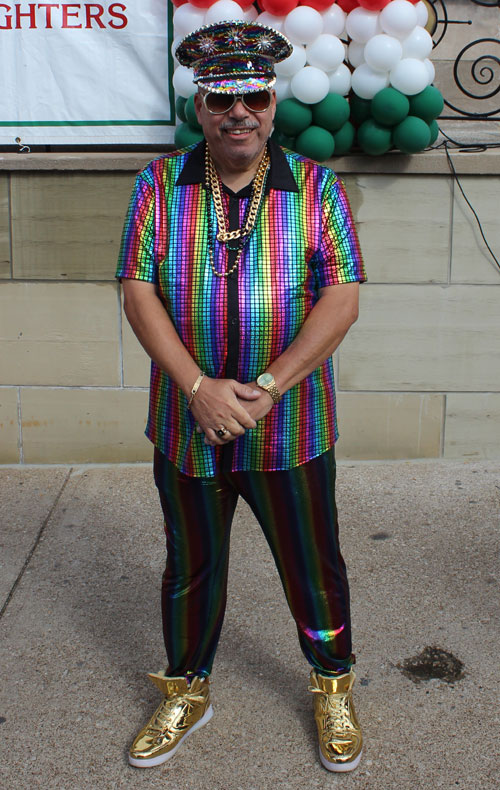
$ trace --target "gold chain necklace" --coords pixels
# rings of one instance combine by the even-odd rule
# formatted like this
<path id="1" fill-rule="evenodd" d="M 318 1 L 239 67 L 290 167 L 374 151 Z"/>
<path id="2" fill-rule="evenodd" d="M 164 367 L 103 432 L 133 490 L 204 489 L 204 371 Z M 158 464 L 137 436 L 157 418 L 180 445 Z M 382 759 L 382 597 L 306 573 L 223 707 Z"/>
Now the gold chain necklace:
<path id="1" fill-rule="evenodd" d="M 214 259 L 214 252 L 211 242 L 211 230 L 209 221 L 209 260 L 213 273 L 219 277 L 228 277 L 235 271 L 239 264 L 244 246 L 255 225 L 262 202 L 270 160 L 267 148 L 260 163 L 252 185 L 252 191 L 244 226 L 233 231 L 229 231 L 226 224 L 219 178 L 207 145 L 205 151 L 205 163 L 206 185 L 210 190 L 213 200 L 219 230 L 216 237 L 219 242 L 225 244 L 229 241 L 239 240 L 239 246 L 234 264 L 229 271 L 221 272 L 216 269 Z M 210 217 L 210 212 L 207 203 L 207 213 Z"/>

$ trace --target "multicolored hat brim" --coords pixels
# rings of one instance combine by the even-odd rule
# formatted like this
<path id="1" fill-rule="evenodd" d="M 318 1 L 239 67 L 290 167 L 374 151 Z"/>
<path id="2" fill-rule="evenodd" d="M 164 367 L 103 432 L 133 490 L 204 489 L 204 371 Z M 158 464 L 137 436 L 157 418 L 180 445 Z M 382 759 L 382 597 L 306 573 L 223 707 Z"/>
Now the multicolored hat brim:
<path id="1" fill-rule="evenodd" d="M 259 76 L 230 79 L 224 76 L 219 79 L 213 79 L 208 81 L 198 80 L 197 84 L 208 92 L 233 94 L 237 95 L 271 89 L 274 85 L 276 78 L 275 74 L 268 77 L 263 77 Z"/>

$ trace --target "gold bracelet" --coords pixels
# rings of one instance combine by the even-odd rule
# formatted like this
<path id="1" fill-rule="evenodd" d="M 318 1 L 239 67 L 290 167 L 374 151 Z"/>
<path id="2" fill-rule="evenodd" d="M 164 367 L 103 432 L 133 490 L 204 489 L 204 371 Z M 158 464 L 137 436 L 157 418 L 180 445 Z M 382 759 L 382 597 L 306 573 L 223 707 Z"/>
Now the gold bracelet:
<path id="1" fill-rule="evenodd" d="M 200 371 L 200 374 L 196 380 L 191 390 L 190 396 L 188 401 L 187 408 L 190 409 L 195 396 L 197 392 L 202 380 L 205 375 L 204 371 Z"/>

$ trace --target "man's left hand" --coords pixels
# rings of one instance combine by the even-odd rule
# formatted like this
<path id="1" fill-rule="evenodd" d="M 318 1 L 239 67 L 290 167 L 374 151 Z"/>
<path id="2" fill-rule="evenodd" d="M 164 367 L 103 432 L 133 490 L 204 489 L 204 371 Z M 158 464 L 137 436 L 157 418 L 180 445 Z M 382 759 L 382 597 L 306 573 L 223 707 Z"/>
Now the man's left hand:
<path id="1" fill-rule="evenodd" d="M 269 413 L 274 405 L 274 402 L 270 394 L 265 390 L 259 387 L 254 380 L 246 385 L 256 390 L 260 393 L 259 397 L 251 401 L 243 400 L 239 399 L 246 410 L 251 417 L 258 422 Z"/>

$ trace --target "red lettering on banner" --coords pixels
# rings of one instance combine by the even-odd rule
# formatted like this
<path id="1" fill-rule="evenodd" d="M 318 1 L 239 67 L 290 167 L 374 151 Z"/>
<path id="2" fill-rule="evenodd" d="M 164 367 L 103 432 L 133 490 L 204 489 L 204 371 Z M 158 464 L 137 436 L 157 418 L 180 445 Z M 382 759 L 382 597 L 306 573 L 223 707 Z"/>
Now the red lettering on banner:
<path id="1" fill-rule="evenodd" d="M 82 23 L 75 25 L 69 24 L 69 17 L 78 17 L 79 15 L 80 4 L 62 4 L 62 29 L 75 29 L 82 28 Z M 69 8 L 76 8 L 78 11 L 70 11 Z"/>
<path id="2" fill-rule="evenodd" d="M 36 21 L 35 10 L 36 3 L 29 3 L 29 12 L 21 13 L 21 4 L 15 4 L 16 16 L 16 29 L 21 29 L 21 18 L 26 17 L 30 17 L 30 29 L 36 29 Z"/>
<path id="3" fill-rule="evenodd" d="M 121 30 L 128 26 L 127 6 L 125 3 L 118 2 L 108 5 L 104 3 L 54 3 L 50 2 L 34 3 L 0 3 L 0 30 L 25 29 L 42 29 L 51 30 L 55 27 L 65 29 L 101 29 L 112 28 L 116 30 Z"/>
<path id="4" fill-rule="evenodd" d="M 86 16 L 86 29 L 92 28 L 92 20 L 95 20 L 100 28 L 105 28 L 105 24 L 103 23 L 101 18 L 104 12 L 103 6 L 99 4 L 85 4 Z M 99 9 L 96 11 L 92 11 L 92 9 Z"/>
<path id="5" fill-rule="evenodd" d="M 128 20 L 124 13 L 117 12 L 113 9 L 117 8 L 121 8 L 122 12 L 124 12 L 127 10 L 125 5 L 121 3 L 115 3 L 109 6 L 109 12 L 110 16 L 121 20 L 121 24 L 116 24 L 111 20 L 109 23 L 110 27 L 117 29 L 122 29 L 126 27 L 128 23 Z"/>
<path id="6" fill-rule="evenodd" d="M 59 4 L 53 3 L 38 3 L 38 9 L 45 9 L 46 15 L 46 20 L 45 29 L 52 29 L 52 8 L 59 8 Z"/>
<path id="7" fill-rule="evenodd" d="M 10 14 L 6 14 L 5 17 L 5 25 L 0 25 L 0 30 L 8 30 L 12 29 L 12 17 Z M 11 7 L 4 4 L 0 4 L 0 8 L 5 10 L 9 12 L 12 10 Z"/>

